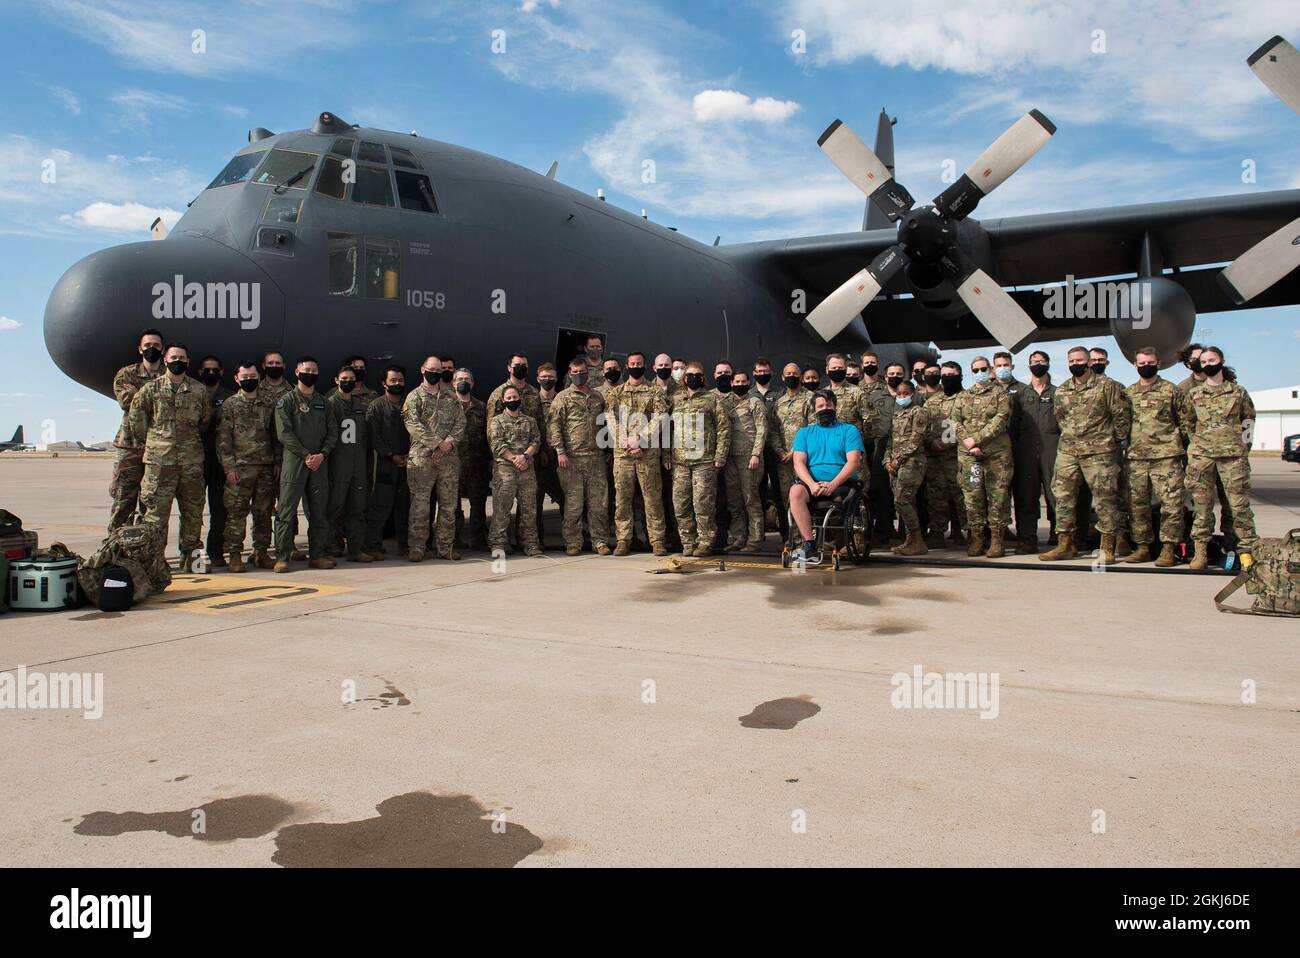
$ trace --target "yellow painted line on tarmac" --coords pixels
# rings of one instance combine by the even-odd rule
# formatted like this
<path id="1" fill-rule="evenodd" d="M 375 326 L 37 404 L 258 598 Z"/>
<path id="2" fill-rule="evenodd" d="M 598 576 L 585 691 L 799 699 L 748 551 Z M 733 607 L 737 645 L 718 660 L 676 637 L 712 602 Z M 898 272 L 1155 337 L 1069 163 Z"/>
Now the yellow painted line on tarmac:
<path id="1" fill-rule="evenodd" d="M 334 595 L 354 591 L 346 587 L 303 582 L 296 577 L 256 578 L 243 574 L 206 574 L 202 575 L 174 575 L 172 584 L 165 591 L 146 600 L 144 604 L 154 607 L 217 614 L 255 609 L 306 599 Z"/>

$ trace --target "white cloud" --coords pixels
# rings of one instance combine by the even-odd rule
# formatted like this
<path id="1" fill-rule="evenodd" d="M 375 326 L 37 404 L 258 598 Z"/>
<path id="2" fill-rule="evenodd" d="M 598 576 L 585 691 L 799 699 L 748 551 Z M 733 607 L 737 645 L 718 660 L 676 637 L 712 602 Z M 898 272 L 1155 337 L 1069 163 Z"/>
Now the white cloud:
<path id="1" fill-rule="evenodd" d="M 51 87 L 50 91 L 55 98 L 67 109 L 75 115 L 81 115 L 81 106 L 77 97 L 68 89 L 61 87 Z"/>
<path id="2" fill-rule="evenodd" d="M 708 122 L 716 120 L 725 122 L 750 120 L 767 123 L 777 123 L 789 118 L 800 107 L 795 101 L 780 101 L 768 96 L 752 100 L 748 95 L 732 90 L 706 90 L 696 94 L 693 100 L 693 115 L 697 121 Z"/>
<path id="3" fill-rule="evenodd" d="M 22 324 L 17 321 L 5 316 L 0 316 L 0 331 L 7 331 L 19 328 Z M 11 394 L 15 396 L 19 394 Z"/>
<path id="4" fill-rule="evenodd" d="M 185 99 L 174 95 L 135 88 L 124 90 L 113 95 L 109 98 L 123 113 L 128 124 L 135 127 L 145 127 L 149 125 L 154 116 L 160 113 L 179 113 L 187 111 L 190 106 Z"/>
<path id="5" fill-rule="evenodd" d="M 60 222 L 79 227 L 118 232 L 147 232 L 155 219 L 161 217 L 169 230 L 182 215 L 180 211 L 168 208 L 156 208 L 133 202 L 115 204 L 99 201 L 91 204 L 73 214 L 60 216 Z"/>

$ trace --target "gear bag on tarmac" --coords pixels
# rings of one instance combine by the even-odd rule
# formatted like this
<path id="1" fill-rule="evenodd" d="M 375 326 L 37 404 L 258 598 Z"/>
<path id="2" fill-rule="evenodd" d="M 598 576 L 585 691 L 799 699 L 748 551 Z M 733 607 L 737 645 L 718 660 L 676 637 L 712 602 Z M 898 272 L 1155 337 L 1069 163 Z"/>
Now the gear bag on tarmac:
<path id="1" fill-rule="evenodd" d="M 1252 553 L 1254 562 L 1243 570 L 1215 596 L 1216 608 L 1222 612 L 1279 616 L 1300 616 L 1300 528 L 1293 529 L 1282 539 L 1261 539 Z M 1250 609 L 1230 607 L 1224 601 L 1244 584 L 1249 594 L 1257 596 Z"/>
<path id="2" fill-rule="evenodd" d="M 146 523 L 116 529 L 93 555 L 79 561 L 77 573 L 78 581 L 89 602 L 99 606 L 104 599 L 104 583 L 106 578 L 114 582 L 121 582 L 123 571 L 129 576 L 131 601 L 138 602 L 153 594 L 165 590 L 172 582 L 171 572 L 164 557 L 165 543 L 164 535 L 158 526 Z M 110 605 L 121 600 L 108 597 Z M 104 575 L 113 566 L 111 577 Z"/>

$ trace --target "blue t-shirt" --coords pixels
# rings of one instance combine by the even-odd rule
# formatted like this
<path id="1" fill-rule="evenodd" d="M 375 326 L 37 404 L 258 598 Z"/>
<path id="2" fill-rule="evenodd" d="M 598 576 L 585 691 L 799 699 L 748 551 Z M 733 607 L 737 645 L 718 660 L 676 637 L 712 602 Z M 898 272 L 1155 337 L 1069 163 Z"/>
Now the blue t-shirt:
<path id="1" fill-rule="evenodd" d="M 829 482 L 837 476 L 847 463 L 847 452 L 852 451 L 865 452 L 859 429 L 851 424 L 837 421 L 834 426 L 826 427 L 816 424 L 808 425 L 799 429 L 795 438 L 793 451 L 806 453 L 808 461 L 808 470 L 814 479 L 820 482 Z"/>

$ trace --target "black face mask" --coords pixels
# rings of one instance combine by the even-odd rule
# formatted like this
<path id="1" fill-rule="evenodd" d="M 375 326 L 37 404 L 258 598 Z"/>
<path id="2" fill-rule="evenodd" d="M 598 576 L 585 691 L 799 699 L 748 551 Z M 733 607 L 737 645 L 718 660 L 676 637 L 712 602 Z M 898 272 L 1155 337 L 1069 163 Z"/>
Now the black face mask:
<path id="1" fill-rule="evenodd" d="M 1089 366 L 1096 375 L 1103 375 L 1105 372 L 1107 367 L 1107 363 L 1101 362 L 1093 362 Z"/>
<path id="2" fill-rule="evenodd" d="M 511 368 L 512 375 L 517 379 L 522 380 L 526 379 L 529 369 L 528 365 L 520 363 L 521 364 L 514 364 Z"/>
<path id="3" fill-rule="evenodd" d="M 259 381 L 256 379 L 245 379 L 239 381 L 238 386 L 245 392 L 251 393 L 257 389 Z"/>
<path id="4" fill-rule="evenodd" d="M 437 370 L 429 370 L 425 371 L 422 371 L 422 376 L 426 384 L 434 385 L 441 382 L 441 373 Z"/>
<path id="5" fill-rule="evenodd" d="M 200 371 L 199 377 L 201 381 L 208 385 L 214 385 L 220 382 L 222 374 L 220 370 L 212 369 L 204 369 Z"/>
<path id="6" fill-rule="evenodd" d="M 297 379 L 299 383 L 310 388 L 314 387 L 318 380 L 318 373 L 304 372 L 297 374 Z"/>
<path id="7" fill-rule="evenodd" d="M 912 378 L 914 382 L 919 384 L 924 382 L 924 368 L 913 370 L 913 374 Z"/>
<path id="8" fill-rule="evenodd" d="M 284 373 L 284 367 L 280 366 L 267 366 L 263 369 L 267 378 L 273 381 L 277 381 L 280 380 Z"/>
<path id="9" fill-rule="evenodd" d="M 1089 368 L 1088 364 L 1080 363 L 1071 363 L 1068 368 L 1072 375 L 1072 376 L 1079 377 L 1083 376 Z"/>
<path id="10" fill-rule="evenodd" d="M 539 388 L 548 391 L 550 391 L 556 387 L 556 380 L 552 379 L 542 379 L 538 381 L 539 383 Z"/>
<path id="11" fill-rule="evenodd" d="M 462 381 L 455 384 L 455 391 L 462 395 L 468 394 L 471 389 L 471 384 L 467 381 Z"/>
<path id="12" fill-rule="evenodd" d="M 729 374 L 715 377 L 715 385 L 718 391 L 722 393 L 729 393 L 732 388 L 732 376 Z"/>
<path id="13" fill-rule="evenodd" d="M 928 386 L 932 388 L 940 386 L 941 377 L 939 373 L 925 374 L 922 381 Z"/>
<path id="14" fill-rule="evenodd" d="M 821 382 L 817 381 L 809 380 L 803 383 L 803 384 L 806 389 L 811 392 L 817 390 Z"/>
<path id="15" fill-rule="evenodd" d="M 737 395 L 743 397 L 748 393 L 750 387 L 747 383 L 746 384 L 736 385 L 732 387 L 732 392 Z"/>
<path id="16" fill-rule="evenodd" d="M 844 381 L 847 374 L 845 369 L 837 369 L 835 370 L 828 370 L 827 374 L 829 379 L 833 382 L 838 384 Z"/>
<path id="17" fill-rule="evenodd" d="M 834 424 L 836 420 L 836 411 L 833 409 L 822 409 L 816 413 L 816 418 L 821 426 L 830 426 Z"/>
<path id="18" fill-rule="evenodd" d="M 1223 368 L 1222 364 L 1202 364 L 1201 371 L 1208 377 L 1213 377 L 1219 374 Z"/>
<path id="19" fill-rule="evenodd" d="M 1039 363 L 1037 364 L 1031 364 L 1029 367 L 1031 374 L 1036 377 L 1040 378 L 1046 375 L 1049 370 L 1049 365 Z"/>
<path id="20" fill-rule="evenodd" d="M 1202 367 L 1200 358 L 1190 360 L 1189 367 L 1192 372 L 1202 372 Z"/>
<path id="21" fill-rule="evenodd" d="M 163 354 L 162 349 L 155 346 L 148 346 L 143 349 L 142 354 L 145 361 L 151 364 L 157 363 Z"/>
<path id="22" fill-rule="evenodd" d="M 865 376 L 874 376 L 877 374 L 879 367 L 875 364 L 866 364 L 861 367 L 862 374 Z"/>
<path id="23" fill-rule="evenodd" d="M 961 390 L 962 377 L 958 375 L 942 375 L 940 378 L 942 387 L 946 395 L 953 395 Z"/>
<path id="24" fill-rule="evenodd" d="M 574 372 L 569 374 L 569 379 L 572 384 L 578 386 L 587 385 L 589 374 L 585 371 Z"/>
<path id="25" fill-rule="evenodd" d="M 1158 367 L 1154 364 L 1149 364 L 1145 365 L 1140 365 L 1136 367 L 1139 375 L 1144 379 L 1150 379 L 1155 377 L 1158 371 Z"/>
<path id="26" fill-rule="evenodd" d="M 629 366 L 627 369 L 627 374 L 630 380 L 640 380 L 644 373 L 644 367 L 635 367 Z"/>
<path id="27" fill-rule="evenodd" d="M 604 372 L 604 377 L 607 382 L 611 384 L 617 384 L 621 375 L 619 369 L 609 369 Z"/>
<path id="28" fill-rule="evenodd" d="M 167 368 L 173 375 L 181 375 L 185 373 L 188 368 L 188 362 L 184 360 L 174 360 L 167 363 Z"/>
<path id="29" fill-rule="evenodd" d="M 343 381 L 338 383 L 338 388 L 340 392 L 346 395 L 351 393 L 356 388 L 357 384 L 355 381 Z"/>
<path id="30" fill-rule="evenodd" d="M 888 386 L 892 389 L 896 390 L 897 388 L 903 381 L 902 377 L 895 376 L 893 377 L 888 377 L 886 381 Z"/>
<path id="31" fill-rule="evenodd" d="M 655 373 L 658 379 L 666 381 L 672 376 L 672 368 L 670 367 L 655 368 Z"/>
<path id="32" fill-rule="evenodd" d="M 853 385 L 859 385 L 861 381 L 861 376 L 854 374 L 850 374 L 845 377 L 848 382 Z"/>
<path id="33" fill-rule="evenodd" d="M 771 374 L 755 374 L 754 379 L 757 384 L 765 386 L 769 384 L 771 380 Z"/>
<path id="34" fill-rule="evenodd" d="M 704 387 L 704 375 L 701 373 L 687 373 L 684 377 L 685 386 L 692 390 L 698 390 Z"/>
<path id="35" fill-rule="evenodd" d="M 385 389 L 388 394 L 396 396 L 402 394 L 404 388 L 403 384 L 386 384 Z"/>
<path id="36" fill-rule="evenodd" d="M 783 384 L 790 390 L 797 390 L 801 384 L 799 378 L 796 376 L 783 377 Z"/>
<path id="37" fill-rule="evenodd" d="M 364 383 L 366 371 L 364 367 L 353 367 L 353 371 L 358 384 L 362 384 Z"/>
<path id="38" fill-rule="evenodd" d="M 518 410 L 522 404 L 521 400 L 517 399 L 513 400 L 505 400 L 503 404 L 507 410 L 513 411 Z"/>

